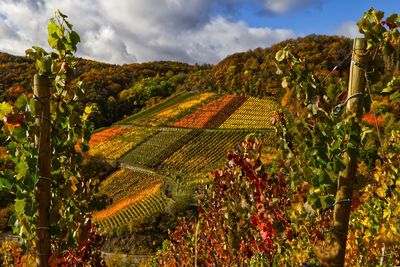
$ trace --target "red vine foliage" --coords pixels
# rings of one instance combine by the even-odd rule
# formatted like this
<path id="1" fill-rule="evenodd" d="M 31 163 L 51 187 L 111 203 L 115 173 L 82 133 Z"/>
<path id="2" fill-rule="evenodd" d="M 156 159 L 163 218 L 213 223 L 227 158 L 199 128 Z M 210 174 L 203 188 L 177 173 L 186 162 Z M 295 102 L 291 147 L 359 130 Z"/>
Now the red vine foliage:
<path id="1" fill-rule="evenodd" d="M 91 220 L 87 220 L 89 221 L 79 229 L 78 234 L 78 245 L 77 247 L 62 251 L 62 254 L 52 254 L 49 260 L 50 266 L 53 267 L 81 266 L 86 267 L 92 266 L 105 267 L 105 263 L 102 259 L 101 254 L 101 248 L 104 240 L 98 233 L 96 226 L 91 223 Z M 59 245 L 53 239 L 53 246 L 56 247 Z M 54 249 L 55 251 L 59 251 L 59 249 Z"/>
<path id="2" fill-rule="evenodd" d="M 261 141 L 254 136 L 250 136 L 228 154 L 228 161 L 224 167 L 212 173 L 215 178 L 214 185 L 199 196 L 198 220 L 189 222 L 181 217 L 178 227 L 170 234 L 170 238 L 163 251 L 159 252 L 155 259 L 157 264 L 165 266 L 224 266 L 248 265 L 252 261 L 262 260 L 272 262 L 278 251 L 284 248 L 280 243 L 292 239 L 292 231 L 290 223 L 285 214 L 285 210 L 290 204 L 288 197 L 288 189 L 284 175 L 278 174 L 268 178 L 260 160 Z"/>

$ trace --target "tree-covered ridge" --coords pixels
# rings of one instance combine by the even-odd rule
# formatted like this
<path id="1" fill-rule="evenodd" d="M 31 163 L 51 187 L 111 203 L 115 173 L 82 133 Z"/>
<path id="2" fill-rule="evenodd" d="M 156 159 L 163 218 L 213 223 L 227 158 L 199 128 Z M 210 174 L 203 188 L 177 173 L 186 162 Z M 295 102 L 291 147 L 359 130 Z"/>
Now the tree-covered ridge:
<path id="1" fill-rule="evenodd" d="M 277 51 L 289 43 L 293 44 L 293 49 L 302 57 L 308 59 L 310 67 L 319 70 L 321 75 L 326 75 L 347 56 L 351 49 L 351 41 L 347 38 L 335 36 L 311 35 L 305 37 L 285 41 L 268 48 L 261 48 L 231 55 L 214 66 L 206 65 L 201 66 L 169 61 L 151 62 L 136 64 L 114 65 L 83 59 L 79 59 L 71 86 L 79 80 L 84 82 L 86 90 L 84 102 L 97 104 L 99 111 L 91 118 L 96 127 L 107 126 L 119 120 L 124 116 L 139 112 L 142 108 L 153 104 L 177 91 L 190 90 L 200 91 L 205 90 L 263 97 L 268 96 L 276 96 L 281 90 L 280 82 L 277 76 L 273 58 Z M 9 100 L 15 100 L 18 95 L 29 88 L 32 84 L 33 66 L 27 58 L 0 53 L 0 97 Z M 335 70 L 331 77 L 341 77 L 346 79 L 348 74 L 348 64 L 344 64 Z"/>
<path id="2" fill-rule="evenodd" d="M 303 58 L 307 58 L 310 68 L 321 71 L 321 75 L 325 75 L 329 72 L 344 59 L 351 52 L 351 40 L 345 37 L 317 35 L 311 35 L 300 38 L 287 40 L 265 49 L 259 48 L 241 53 L 236 53 L 227 57 L 211 69 L 210 75 L 215 82 L 216 89 L 227 90 L 232 93 L 246 94 L 254 96 L 275 96 L 281 89 L 279 77 L 276 73 L 274 62 L 275 53 L 288 44 L 293 44 L 293 50 Z M 336 69 L 334 75 L 344 78 L 348 77 L 348 64 L 346 64 Z"/>
<path id="3" fill-rule="evenodd" d="M 71 87 L 79 81 L 83 82 L 85 89 L 85 95 L 83 99 L 84 103 L 95 103 L 100 111 L 91 118 L 96 127 L 106 126 L 121 119 L 124 115 L 128 115 L 138 111 L 144 107 L 148 101 L 153 102 L 157 102 L 160 98 L 164 98 L 180 89 L 189 73 L 209 67 L 205 66 L 193 66 L 185 63 L 164 61 L 138 64 L 113 65 L 79 58 L 77 66 L 70 84 Z M 0 99 L 15 101 L 21 92 L 28 91 L 32 85 L 32 78 L 34 71 L 34 66 L 30 60 L 24 57 L 15 56 L 4 53 L 0 53 Z M 133 91 L 131 96 L 141 100 L 133 103 L 132 98 L 119 97 Z"/>

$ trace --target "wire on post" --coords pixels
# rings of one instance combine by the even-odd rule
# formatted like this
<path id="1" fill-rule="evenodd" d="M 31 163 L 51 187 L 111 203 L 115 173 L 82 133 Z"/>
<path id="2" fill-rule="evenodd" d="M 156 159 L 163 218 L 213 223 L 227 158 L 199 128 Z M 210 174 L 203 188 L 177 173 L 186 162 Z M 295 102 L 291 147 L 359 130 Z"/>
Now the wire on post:
<path id="1" fill-rule="evenodd" d="M 338 68 L 342 65 L 351 57 L 352 53 L 352 51 L 348 53 L 343 60 L 330 71 L 324 78 L 321 83 L 322 85 L 328 77 L 330 77 L 331 74 Z"/>
<path id="2" fill-rule="evenodd" d="M 38 115 L 33 116 L 36 118 L 40 118 L 42 121 L 45 120 L 49 122 L 50 124 L 51 122 L 50 118 L 46 117 L 42 115 L 40 115 L 42 116 Z"/>
<path id="3" fill-rule="evenodd" d="M 38 176 L 40 180 L 41 179 L 47 180 L 51 182 L 52 180 L 50 178 L 42 176 Z"/>
<path id="4" fill-rule="evenodd" d="M 344 102 L 337 105 L 333 108 L 333 112 L 335 116 L 339 115 L 343 110 L 345 106 L 346 106 L 348 101 L 353 98 L 359 96 L 363 96 L 364 94 L 360 92 L 348 97 Z"/>
<path id="5" fill-rule="evenodd" d="M 354 202 L 353 201 L 352 199 L 345 199 L 337 201 L 323 210 L 325 212 L 333 208 L 338 204 L 343 203 L 349 203 L 350 205 Z"/>

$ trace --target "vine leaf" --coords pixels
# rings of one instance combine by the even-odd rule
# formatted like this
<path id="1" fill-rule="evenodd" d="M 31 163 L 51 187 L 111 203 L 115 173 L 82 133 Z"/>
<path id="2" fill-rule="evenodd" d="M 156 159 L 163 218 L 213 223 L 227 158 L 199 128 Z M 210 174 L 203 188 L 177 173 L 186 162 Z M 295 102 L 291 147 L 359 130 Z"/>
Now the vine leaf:
<path id="1" fill-rule="evenodd" d="M 1 103 L 0 104 L 0 119 L 1 121 L 4 117 L 6 115 L 12 112 L 12 107 L 9 103 L 3 102 Z"/>

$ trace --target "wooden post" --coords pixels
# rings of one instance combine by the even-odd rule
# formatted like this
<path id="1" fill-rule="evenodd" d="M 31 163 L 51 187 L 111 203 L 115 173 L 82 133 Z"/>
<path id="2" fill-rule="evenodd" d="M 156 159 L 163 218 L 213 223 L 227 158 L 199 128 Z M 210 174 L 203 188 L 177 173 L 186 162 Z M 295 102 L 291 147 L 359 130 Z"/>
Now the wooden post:
<path id="1" fill-rule="evenodd" d="M 37 221 L 36 228 L 37 242 L 36 249 L 37 251 L 36 260 L 39 267 L 45 267 L 49 266 L 48 260 L 50 256 L 51 250 L 50 235 L 49 231 L 50 219 L 49 213 L 50 209 L 50 194 L 51 182 L 50 178 L 51 168 L 51 148 L 50 117 L 50 83 L 49 78 L 35 74 L 34 79 L 35 114 L 37 127 L 35 137 L 35 141 L 38 148 L 38 174 L 39 178 L 35 190 L 35 201 L 38 209 L 37 214 Z"/>
<path id="2" fill-rule="evenodd" d="M 361 136 L 352 134 L 352 138 L 357 145 L 351 152 L 347 151 L 344 155 L 344 162 L 346 166 L 345 170 L 339 175 L 338 187 L 336 195 L 336 204 L 334 208 L 333 240 L 335 247 L 339 249 L 332 262 L 332 266 L 343 266 L 345 257 L 349 218 L 353 196 L 353 186 L 357 170 L 358 152 Z M 356 117 L 349 119 L 348 123 L 352 133 L 360 133 L 360 122 L 363 110 L 363 101 L 365 90 L 365 69 L 366 55 L 365 55 L 367 44 L 365 39 L 358 38 L 354 40 L 352 59 L 350 70 L 348 93 L 346 111 L 346 115 L 356 114 Z"/>

